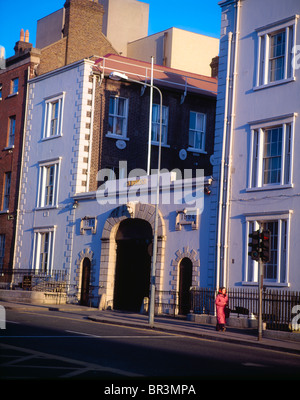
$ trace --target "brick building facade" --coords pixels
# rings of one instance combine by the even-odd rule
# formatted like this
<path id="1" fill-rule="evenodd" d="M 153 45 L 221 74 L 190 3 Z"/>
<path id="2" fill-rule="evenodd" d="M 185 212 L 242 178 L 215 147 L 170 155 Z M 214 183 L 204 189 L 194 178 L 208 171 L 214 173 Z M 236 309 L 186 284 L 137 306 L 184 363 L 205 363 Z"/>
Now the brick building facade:
<path id="1" fill-rule="evenodd" d="M 32 48 L 32 44 L 28 42 L 28 34 L 26 31 L 26 38 L 22 29 L 20 38 L 15 47 L 15 55 L 6 60 L 6 68 L 0 71 L 0 152 L 0 271 L 11 269 L 13 264 L 15 230 L 18 219 L 18 213 L 19 187 L 22 158 L 23 136 L 25 117 L 25 111 L 28 79 L 34 76 L 36 67 L 38 65 L 40 54 L 38 50 Z"/>
<path id="2" fill-rule="evenodd" d="M 95 95 L 95 101 L 94 130 L 92 156 L 92 167 L 90 187 L 93 191 L 97 189 L 96 174 L 100 169 L 106 168 L 115 170 L 117 179 L 119 171 L 118 169 L 120 160 L 126 160 L 128 172 L 136 168 L 147 170 L 148 137 L 149 121 L 149 107 L 150 103 L 149 88 L 141 90 L 142 85 L 128 82 L 117 82 L 109 79 L 109 73 L 115 68 L 125 71 L 134 79 L 148 73 L 151 67 L 149 63 L 142 62 L 119 56 L 109 55 L 107 57 L 97 61 L 96 66 L 104 78 L 98 86 Z M 160 87 L 163 92 L 163 116 L 164 122 L 161 167 L 170 170 L 179 169 L 183 175 L 185 169 L 203 169 L 205 177 L 212 174 L 212 166 L 209 159 L 213 152 L 216 94 L 217 80 L 214 78 L 197 75 L 155 65 L 154 72 L 154 84 Z M 126 103 L 125 107 L 126 133 L 119 134 L 111 133 L 109 124 L 111 116 L 110 102 L 119 98 Z M 192 147 L 189 142 L 190 136 L 191 113 L 199 118 L 203 116 L 203 144 Z M 151 154 L 151 169 L 157 169 L 158 142 L 152 139 Z M 154 89 L 153 96 L 153 112 L 158 111 L 158 106 L 160 101 L 158 92 Z M 157 115 L 152 114 L 152 136 L 158 126 Z M 119 147 L 120 140 L 124 143 Z M 207 91 L 202 89 L 207 86 Z"/>
<path id="3" fill-rule="evenodd" d="M 60 39 L 46 46 L 41 49 L 41 60 L 38 73 L 42 74 L 80 60 L 84 58 L 88 58 L 94 56 L 103 56 L 108 53 L 117 53 L 111 44 L 102 32 L 103 15 L 104 11 L 103 6 L 97 2 L 89 0 L 67 0 L 64 5 L 62 27 Z M 45 23 L 44 30 L 47 30 L 47 23 Z"/>

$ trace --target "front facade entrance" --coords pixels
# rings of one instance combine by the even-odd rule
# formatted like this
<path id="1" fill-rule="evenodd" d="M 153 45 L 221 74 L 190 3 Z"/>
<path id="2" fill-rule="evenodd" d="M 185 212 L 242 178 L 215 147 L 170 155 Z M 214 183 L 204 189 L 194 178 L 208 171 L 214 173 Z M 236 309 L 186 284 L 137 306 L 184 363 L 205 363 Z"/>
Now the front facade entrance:
<path id="1" fill-rule="evenodd" d="M 106 220 L 102 231 L 101 244 L 100 273 L 99 277 L 100 287 L 99 295 L 105 298 L 105 308 L 108 308 L 139 311 L 144 297 L 149 297 L 150 276 L 151 262 L 150 249 L 154 230 L 155 212 L 155 208 L 152 204 L 132 203 L 127 203 L 112 210 Z M 157 234 L 158 232 L 158 247 L 155 282 L 157 290 L 162 290 L 164 271 L 165 242 L 166 238 L 165 231 L 165 223 L 159 210 Z M 130 300 L 129 293 L 132 297 Z"/>
<path id="2" fill-rule="evenodd" d="M 152 230 L 151 226 L 147 221 L 139 219 L 126 219 L 120 223 L 116 236 L 117 249 L 116 266 L 114 293 L 114 309 L 125 310 L 130 311 L 139 312 L 143 301 L 144 297 L 149 297 L 150 271 L 151 265 L 151 258 L 148 249 L 152 241 Z"/>
<path id="3" fill-rule="evenodd" d="M 190 288 L 192 285 L 192 269 L 193 265 L 191 260 L 186 257 L 181 260 L 179 267 L 179 314 L 187 315 L 190 311 Z"/>
<path id="4" fill-rule="evenodd" d="M 82 272 L 81 291 L 80 304 L 85 306 L 88 305 L 89 300 L 90 284 L 91 264 L 91 260 L 87 257 L 85 257 L 82 262 Z"/>

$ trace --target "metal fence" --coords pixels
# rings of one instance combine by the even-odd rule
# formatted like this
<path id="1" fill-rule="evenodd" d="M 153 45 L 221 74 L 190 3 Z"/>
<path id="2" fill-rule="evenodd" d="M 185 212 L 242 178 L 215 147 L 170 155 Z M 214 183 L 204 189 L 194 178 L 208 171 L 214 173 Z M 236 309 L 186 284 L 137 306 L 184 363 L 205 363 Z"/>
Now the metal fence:
<path id="1" fill-rule="evenodd" d="M 53 270 L 49 273 L 40 271 L 35 271 L 31 269 L 21 269 L 19 270 L 7 270 L 4 272 L 0 273 L 0 288 L 16 290 L 44 292 L 47 296 L 48 300 L 56 298 L 58 302 L 75 302 L 78 291 L 77 285 L 69 284 L 69 276 L 67 272 L 60 270 Z"/>
<path id="2" fill-rule="evenodd" d="M 64 291 L 66 286 L 68 282 L 68 275 L 65 271 L 59 270 L 54 270 L 50 273 L 39 271 L 35 271 L 31 269 L 24 269 L 20 270 L 5 271 L 0 277 L 0 282 L 2 286 L 9 285 L 14 288 L 20 288 L 25 290 L 42 291 L 48 292 L 59 291 Z"/>
<path id="3" fill-rule="evenodd" d="M 300 292 L 296 292 L 283 290 L 264 289 L 262 293 L 262 317 L 267 329 L 290 331 L 292 328 L 293 317 L 296 312 L 296 306 L 300 306 Z M 250 317 L 258 317 L 258 301 L 259 293 L 258 289 L 232 288 L 227 290 L 229 301 L 229 306 L 231 313 L 236 313 L 237 316 L 244 315 Z M 202 314 L 215 315 L 215 300 L 217 292 L 215 290 L 207 288 L 191 288 L 191 311 L 197 314 Z"/>

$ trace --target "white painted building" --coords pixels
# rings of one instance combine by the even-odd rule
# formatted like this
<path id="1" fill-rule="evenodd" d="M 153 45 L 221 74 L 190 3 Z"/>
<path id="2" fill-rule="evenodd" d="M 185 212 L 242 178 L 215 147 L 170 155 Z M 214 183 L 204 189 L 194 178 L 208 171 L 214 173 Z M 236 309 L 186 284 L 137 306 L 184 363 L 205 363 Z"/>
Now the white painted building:
<path id="1" fill-rule="evenodd" d="M 15 269 L 52 270 L 62 269 L 70 272 L 72 263 L 72 249 L 74 233 L 75 213 L 72 196 L 77 192 L 85 191 L 87 187 L 87 175 L 83 175 L 81 171 L 88 168 L 88 150 L 89 142 L 86 137 L 91 134 L 90 128 L 86 128 L 86 123 L 91 122 L 92 114 L 92 103 L 93 95 L 88 93 L 93 89 L 93 83 L 89 78 L 93 62 L 84 60 L 53 71 L 35 78 L 29 82 L 27 105 L 27 111 L 22 166 L 22 176 L 16 247 Z M 86 117 L 89 112 L 90 118 Z"/>
<path id="2" fill-rule="evenodd" d="M 225 285 L 229 287 L 240 286 L 249 287 L 258 285 L 258 263 L 248 256 L 248 234 L 260 227 L 271 231 L 271 261 L 264 264 L 264 283 L 266 287 L 300 290 L 299 256 L 298 239 L 300 232 L 300 161 L 296 154 L 300 148 L 300 72 L 299 57 L 300 35 L 299 23 L 300 5 L 299 0 L 224 0 L 219 2 L 222 12 L 220 48 L 219 80 L 216 120 L 214 166 L 213 176 L 217 181 L 214 201 L 217 218 L 216 248 L 211 240 L 210 264 L 214 263 L 217 267 L 216 286 Z"/>
<path id="3" fill-rule="evenodd" d="M 89 186 L 92 141 L 99 132 L 94 132 L 95 91 L 99 76 L 92 73 L 93 61 L 83 60 L 29 80 L 26 129 L 24 141 L 23 164 L 14 271 L 29 270 L 51 274 L 55 271 L 64 271 L 69 278 L 69 284 L 75 285 L 76 298 L 84 304 L 88 302 L 105 307 L 139 309 L 149 287 L 149 270 L 151 258 L 151 249 L 141 250 L 137 241 L 142 240 L 142 246 L 151 245 L 155 223 L 155 205 L 148 200 L 148 178 L 137 180 L 133 179 L 117 181 L 123 184 L 122 188 L 110 193 L 113 198 L 116 193 L 122 198 L 122 203 L 100 202 L 99 191 L 90 191 Z M 165 180 L 160 186 L 161 198 L 158 210 L 158 245 L 155 283 L 160 299 L 170 311 L 173 302 L 179 302 L 170 292 L 182 293 L 182 284 L 187 292 L 191 286 L 206 286 L 209 279 L 207 266 L 208 228 L 210 212 L 210 197 L 203 192 L 203 184 L 209 185 L 212 179 L 200 177 L 192 189 L 185 185 L 186 194 L 195 196 L 196 189 L 200 200 L 193 206 L 182 201 L 182 181 Z M 129 279 L 118 266 L 122 261 L 122 251 L 131 256 L 133 264 L 137 264 L 141 258 L 145 267 L 140 277 Z M 131 193 L 140 188 L 144 201 L 136 201 L 134 197 L 127 196 L 130 188 Z M 129 241 L 121 248 L 117 242 L 128 237 L 136 241 L 128 254 Z M 171 184 L 171 196 L 179 193 L 178 201 L 163 201 L 162 197 L 168 195 Z M 133 304 L 124 300 L 124 290 L 126 298 L 134 299 Z M 169 291 L 165 298 L 162 291 Z M 135 267 L 136 276 L 140 268 Z M 138 293 L 140 287 L 145 288 Z"/>

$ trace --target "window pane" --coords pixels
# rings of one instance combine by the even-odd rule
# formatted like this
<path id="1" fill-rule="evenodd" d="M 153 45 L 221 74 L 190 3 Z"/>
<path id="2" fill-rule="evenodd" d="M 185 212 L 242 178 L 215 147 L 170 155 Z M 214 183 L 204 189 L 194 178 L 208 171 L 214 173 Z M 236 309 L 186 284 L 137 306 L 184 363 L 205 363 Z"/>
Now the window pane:
<path id="1" fill-rule="evenodd" d="M 194 112 L 190 112 L 190 126 L 189 124 L 190 129 L 196 129 L 196 113 Z"/>
<path id="2" fill-rule="evenodd" d="M 3 206 L 3 210 L 7 210 L 9 207 L 10 188 L 11 186 L 11 172 L 7 172 L 9 173 L 5 173 L 5 182 L 4 193 Z"/>
<path id="3" fill-rule="evenodd" d="M 285 160 L 285 172 L 284 183 L 287 184 L 290 182 L 290 165 L 291 139 L 291 124 L 287 124 L 286 127 L 286 141 Z"/>
<path id="4" fill-rule="evenodd" d="M 189 146 L 193 148 L 195 147 L 194 144 L 194 135 L 195 135 L 194 131 L 189 131 Z"/>
<path id="5" fill-rule="evenodd" d="M 9 118 L 9 133 L 8 146 L 12 146 L 14 145 L 15 133 L 15 123 L 16 121 L 15 116 Z"/>
<path id="6" fill-rule="evenodd" d="M 284 79 L 284 70 L 285 48 L 285 31 L 275 34 L 275 35 L 271 36 L 270 45 L 270 81 L 272 82 L 278 80 Z"/>
<path id="7" fill-rule="evenodd" d="M 114 98 L 112 97 L 110 97 L 109 108 L 109 114 L 112 115 L 114 114 Z"/>
<path id="8" fill-rule="evenodd" d="M 40 234 L 41 238 L 40 257 L 40 266 L 39 266 L 41 271 L 46 273 L 49 272 L 48 269 L 48 263 L 49 243 L 49 234 L 48 232 L 46 233 L 42 233 Z"/>
<path id="9" fill-rule="evenodd" d="M 259 85 L 265 84 L 264 83 L 264 79 L 265 79 L 264 75 L 265 63 L 265 36 L 262 36 L 261 39 L 260 57 L 260 63 L 259 80 Z"/>
<path id="10" fill-rule="evenodd" d="M 123 98 L 115 97 L 110 97 L 109 108 L 109 112 L 108 131 L 109 133 L 122 136 L 126 136 L 127 112 L 127 99 Z"/>
<path id="11" fill-rule="evenodd" d="M 108 132 L 114 133 L 113 132 L 113 121 L 114 121 L 113 117 L 109 117 L 108 124 Z"/>
<path id="12" fill-rule="evenodd" d="M 11 94 L 14 94 L 18 92 L 18 85 L 19 79 L 17 78 L 15 79 L 13 79 L 11 83 Z"/>
<path id="13" fill-rule="evenodd" d="M 266 230 L 270 230 L 271 234 L 271 241 L 270 239 L 271 247 L 271 258 L 269 263 L 264 263 L 264 279 L 269 280 L 276 280 L 277 278 L 277 267 L 278 269 L 277 263 L 278 245 L 279 241 L 278 234 L 278 221 L 269 221 L 271 222 L 262 223 L 262 228 Z"/>
<path id="14" fill-rule="evenodd" d="M 53 205 L 53 201 L 54 183 L 54 170 L 55 166 L 53 165 L 49 167 L 47 167 L 47 169 L 46 186 L 45 201 L 45 205 Z"/>
<path id="15" fill-rule="evenodd" d="M 201 134 L 200 132 L 196 132 L 195 135 L 195 148 L 200 149 L 201 149 Z"/>
<path id="16" fill-rule="evenodd" d="M 282 142 L 282 127 L 271 129 L 265 131 L 264 136 L 264 158 L 263 162 L 264 176 L 264 184 L 280 183 L 281 173 L 281 164 Z"/>
<path id="17" fill-rule="evenodd" d="M 197 113 L 197 122 L 196 129 L 201 131 L 202 133 L 204 129 L 204 115 L 199 113 Z"/>
<path id="18" fill-rule="evenodd" d="M 123 123 L 124 119 L 122 118 L 117 117 L 115 118 L 116 120 L 116 131 L 113 133 L 120 135 L 122 135 L 123 131 Z"/>
<path id="19" fill-rule="evenodd" d="M 58 115 L 59 103 L 58 101 L 51 103 L 51 112 L 50 131 L 50 136 L 53 136 L 58 134 L 57 129 Z"/>
<path id="20" fill-rule="evenodd" d="M 155 104 L 153 104 L 152 111 L 152 122 L 155 123 L 159 123 L 159 106 Z"/>
<path id="21" fill-rule="evenodd" d="M 118 109 L 117 114 L 120 116 L 125 116 L 125 99 L 119 98 L 118 101 Z"/>

